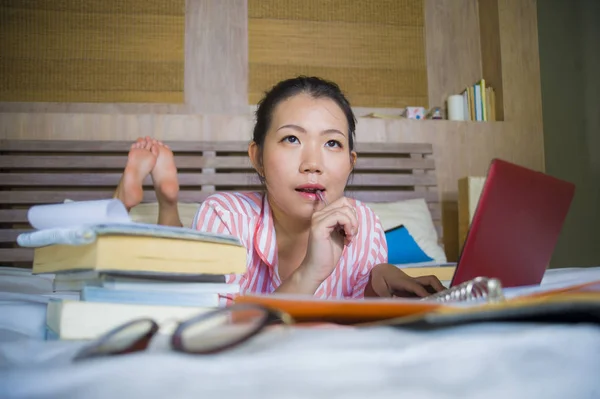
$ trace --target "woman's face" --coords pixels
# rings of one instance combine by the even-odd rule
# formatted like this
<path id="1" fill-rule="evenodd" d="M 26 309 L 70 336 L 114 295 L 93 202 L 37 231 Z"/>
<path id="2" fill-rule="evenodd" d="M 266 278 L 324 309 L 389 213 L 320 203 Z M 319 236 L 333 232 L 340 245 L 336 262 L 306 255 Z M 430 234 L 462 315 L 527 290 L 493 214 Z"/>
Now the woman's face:
<path id="1" fill-rule="evenodd" d="M 271 206 L 277 209 L 283 214 L 299 218 L 310 218 L 319 201 L 315 190 L 322 190 L 329 204 L 343 196 L 346 184 L 356 159 L 356 153 L 349 150 L 348 124 L 344 112 L 333 100 L 326 98 L 314 98 L 309 95 L 301 93 L 279 103 L 274 110 L 270 127 L 266 135 L 262 155 L 263 174 Z"/>

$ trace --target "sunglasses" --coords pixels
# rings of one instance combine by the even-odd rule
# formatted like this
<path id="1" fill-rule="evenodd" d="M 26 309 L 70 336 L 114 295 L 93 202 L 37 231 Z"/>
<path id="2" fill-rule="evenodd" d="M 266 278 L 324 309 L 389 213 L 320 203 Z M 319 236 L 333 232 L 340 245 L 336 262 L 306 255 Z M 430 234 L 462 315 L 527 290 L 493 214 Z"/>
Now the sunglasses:
<path id="1" fill-rule="evenodd" d="M 176 351 L 191 354 L 210 354 L 217 353 L 236 346 L 246 341 L 269 326 L 278 324 L 291 325 L 295 322 L 289 314 L 262 305 L 250 304 L 235 304 L 228 307 L 201 314 L 178 324 L 170 339 L 171 348 Z M 78 361 L 100 357 L 138 352 L 146 349 L 159 330 L 159 323 L 149 318 L 143 318 L 128 322 L 109 331 L 84 348 L 74 357 L 73 361 Z"/>

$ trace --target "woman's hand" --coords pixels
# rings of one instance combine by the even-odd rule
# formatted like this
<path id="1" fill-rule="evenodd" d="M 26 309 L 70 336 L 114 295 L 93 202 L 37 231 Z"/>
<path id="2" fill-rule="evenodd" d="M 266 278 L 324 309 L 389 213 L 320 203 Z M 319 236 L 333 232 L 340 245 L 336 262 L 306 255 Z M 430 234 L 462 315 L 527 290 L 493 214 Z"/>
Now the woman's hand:
<path id="1" fill-rule="evenodd" d="M 442 291 L 446 289 L 436 276 L 431 275 L 412 278 L 397 267 L 390 264 L 379 264 L 372 269 L 368 284 L 365 290 L 365 297 L 425 297 L 437 292 Z"/>
<path id="2" fill-rule="evenodd" d="M 305 257 L 298 271 L 307 279 L 318 286 L 331 274 L 339 261 L 345 245 L 349 244 L 358 232 L 358 221 L 355 210 L 347 198 L 343 197 L 321 209 L 314 212 L 312 216 L 307 252 Z"/>

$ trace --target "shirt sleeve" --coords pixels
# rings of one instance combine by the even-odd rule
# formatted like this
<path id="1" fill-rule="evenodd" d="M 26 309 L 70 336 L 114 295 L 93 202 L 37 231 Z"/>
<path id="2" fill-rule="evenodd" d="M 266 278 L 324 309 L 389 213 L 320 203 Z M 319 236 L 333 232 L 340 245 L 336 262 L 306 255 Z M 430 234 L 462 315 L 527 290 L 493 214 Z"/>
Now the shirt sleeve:
<path id="1" fill-rule="evenodd" d="M 248 217 L 242 213 L 231 211 L 235 204 L 234 200 L 225 196 L 213 195 L 202 202 L 191 227 L 200 231 L 234 236 L 239 239 L 246 248 L 248 248 Z"/>
<path id="2" fill-rule="evenodd" d="M 367 228 L 367 238 L 364 244 L 368 246 L 356 262 L 357 270 L 354 286 L 352 292 L 352 298 L 364 298 L 364 292 L 370 276 L 371 271 L 376 265 L 388 262 L 388 251 L 385 233 L 378 217 L 372 213 L 368 224 L 362 228 Z"/>
<path id="3" fill-rule="evenodd" d="M 216 194 L 211 196 L 203 201 L 199 208 L 192 224 L 192 228 L 200 231 L 234 236 L 238 238 L 248 251 L 250 247 L 248 244 L 251 240 L 248 233 L 248 227 L 250 224 L 246 215 L 236 211 L 236 205 L 239 206 L 235 198 L 228 196 Z M 240 284 L 241 287 L 247 275 L 245 274 L 229 274 L 225 276 L 227 284 Z M 221 295 L 221 304 L 230 304 L 232 300 L 232 295 Z"/>

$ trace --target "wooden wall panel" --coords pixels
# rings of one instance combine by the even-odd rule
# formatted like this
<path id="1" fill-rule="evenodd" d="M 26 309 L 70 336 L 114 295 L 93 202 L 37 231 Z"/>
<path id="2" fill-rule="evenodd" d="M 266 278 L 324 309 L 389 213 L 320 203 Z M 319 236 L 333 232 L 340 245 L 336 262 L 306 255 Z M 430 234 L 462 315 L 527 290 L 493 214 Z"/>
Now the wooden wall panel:
<path id="1" fill-rule="evenodd" d="M 423 0 L 376 0 L 368 2 L 354 2 L 343 0 L 320 1 L 316 0 L 250 0 L 248 5 L 249 27 L 249 53 L 250 69 L 249 86 L 249 104 L 256 104 L 267 90 L 278 81 L 298 75 L 316 75 L 335 81 L 343 88 L 353 105 L 365 107 L 391 107 L 400 108 L 410 105 L 427 105 L 427 74 L 425 56 Z"/>
<path id="2" fill-rule="evenodd" d="M 191 113 L 238 113 L 247 111 L 248 84 L 247 5 L 246 0 L 186 0 L 185 82 L 185 101 Z"/>
<path id="3" fill-rule="evenodd" d="M 496 99 L 496 121 L 504 121 L 503 89 L 502 54 L 501 50 L 499 18 L 498 0 L 479 0 L 479 11 L 480 33 L 482 75 L 486 82 L 486 86 L 490 86 L 494 88 Z"/>
<path id="4" fill-rule="evenodd" d="M 0 59 L 0 101 L 116 102 L 183 103 L 184 26 L 185 0 L 129 0 L 125 2 L 114 0 L 99 2 L 84 2 L 77 0 L 67 0 L 59 1 L 42 0 L 33 2 L 7 1 L 0 4 L 0 45 L 2 52 Z"/>
<path id="5" fill-rule="evenodd" d="M 542 140 L 542 110 L 539 53 L 539 48 L 537 30 L 537 0 L 498 0 L 502 67 L 503 78 L 504 110 L 505 120 L 531 125 Z"/>
<path id="6" fill-rule="evenodd" d="M 433 142 L 442 204 L 445 244 L 449 259 L 456 259 L 457 237 L 457 180 L 468 175 L 485 175 L 491 158 L 498 157 L 539 170 L 544 168 L 543 139 L 535 6 L 535 0 L 497 0 L 498 24 L 505 116 L 505 122 L 465 122 L 390 120 L 359 118 L 357 134 L 359 154 L 361 142 Z M 174 140 L 250 140 L 253 123 L 252 107 L 246 106 L 234 115 L 226 112 L 247 103 L 248 91 L 242 93 L 240 82 L 249 75 L 238 65 L 231 74 L 232 83 L 227 82 L 218 69 L 232 57 L 235 61 L 233 37 L 226 34 L 237 19 L 234 7 L 218 0 L 188 0 L 188 6 L 196 1 L 193 15 L 200 21 L 211 15 L 220 23 L 223 41 L 215 40 L 211 51 L 206 42 L 188 49 L 193 54 L 199 48 L 207 54 L 224 50 L 229 55 L 217 54 L 212 60 L 194 56 L 185 60 L 191 64 L 206 63 L 190 81 L 186 71 L 186 82 L 195 81 L 196 98 L 189 101 L 196 105 L 195 111 L 166 108 L 146 112 L 143 104 L 132 104 L 126 107 L 119 104 L 104 109 L 106 113 L 83 113 L 103 109 L 84 104 L 0 104 L 0 138 L 41 139 L 133 139 L 145 135 Z M 460 91 L 467 84 L 480 78 L 482 73 L 482 44 L 479 40 L 480 19 L 477 0 L 425 0 L 428 89 L 428 97 L 432 106 L 444 101 L 447 94 Z M 203 82 L 209 82 L 211 76 L 223 84 L 221 92 L 206 83 L 215 104 L 200 96 Z M 194 32 L 199 42 L 202 29 L 219 32 L 218 25 L 197 23 L 194 29 L 186 33 Z M 362 108 L 360 113 L 375 112 L 375 109 Z M 347 2 L 339 0 L 340 8 Z"/>
<path id="7" fill-rule="evenodd" d="M 171 51 L 180 51 L 183 62 L 183 48 L 185 52 L 185 66 L 182 70 L 185 103 L 174 104 L 128 103 L 113 102 L 109 103 L 62 102 L 53 101 L 43 102 L 0 102 L 0 112 L 15 112 L 100 113 L 143 114 L 149 113 L 166 114 L 185 114 L 192 113 L 201 114 L 221 113 L 234 114 L 247 111 L 248 87 L 247 7 L 245 0 L 185 0 L 185 46 Z M 159 7 L 162 1 L 145 2 L 143 7 Z M 92 7 L 101 3 L 93 2 L 81 2 L 81 7 Z M 105 4 L 123 4 L 117 0 L 113 0 Z M 6 28 L 0 23 L 0 31 Z M 182 22 L 178 25 L 183 28 Z M 75 4 L 72 0 L 69 4 Z"/>
<path id="8" fill-rule="evenodd" d="M 444 108 L 447 97 L 452 94 L 457 94 L 463 91 L 465 87 L 481 79 L 481 56 L 477 0 L 425 0 L 425 32 L 429 107 L 439 106 Z"/>

